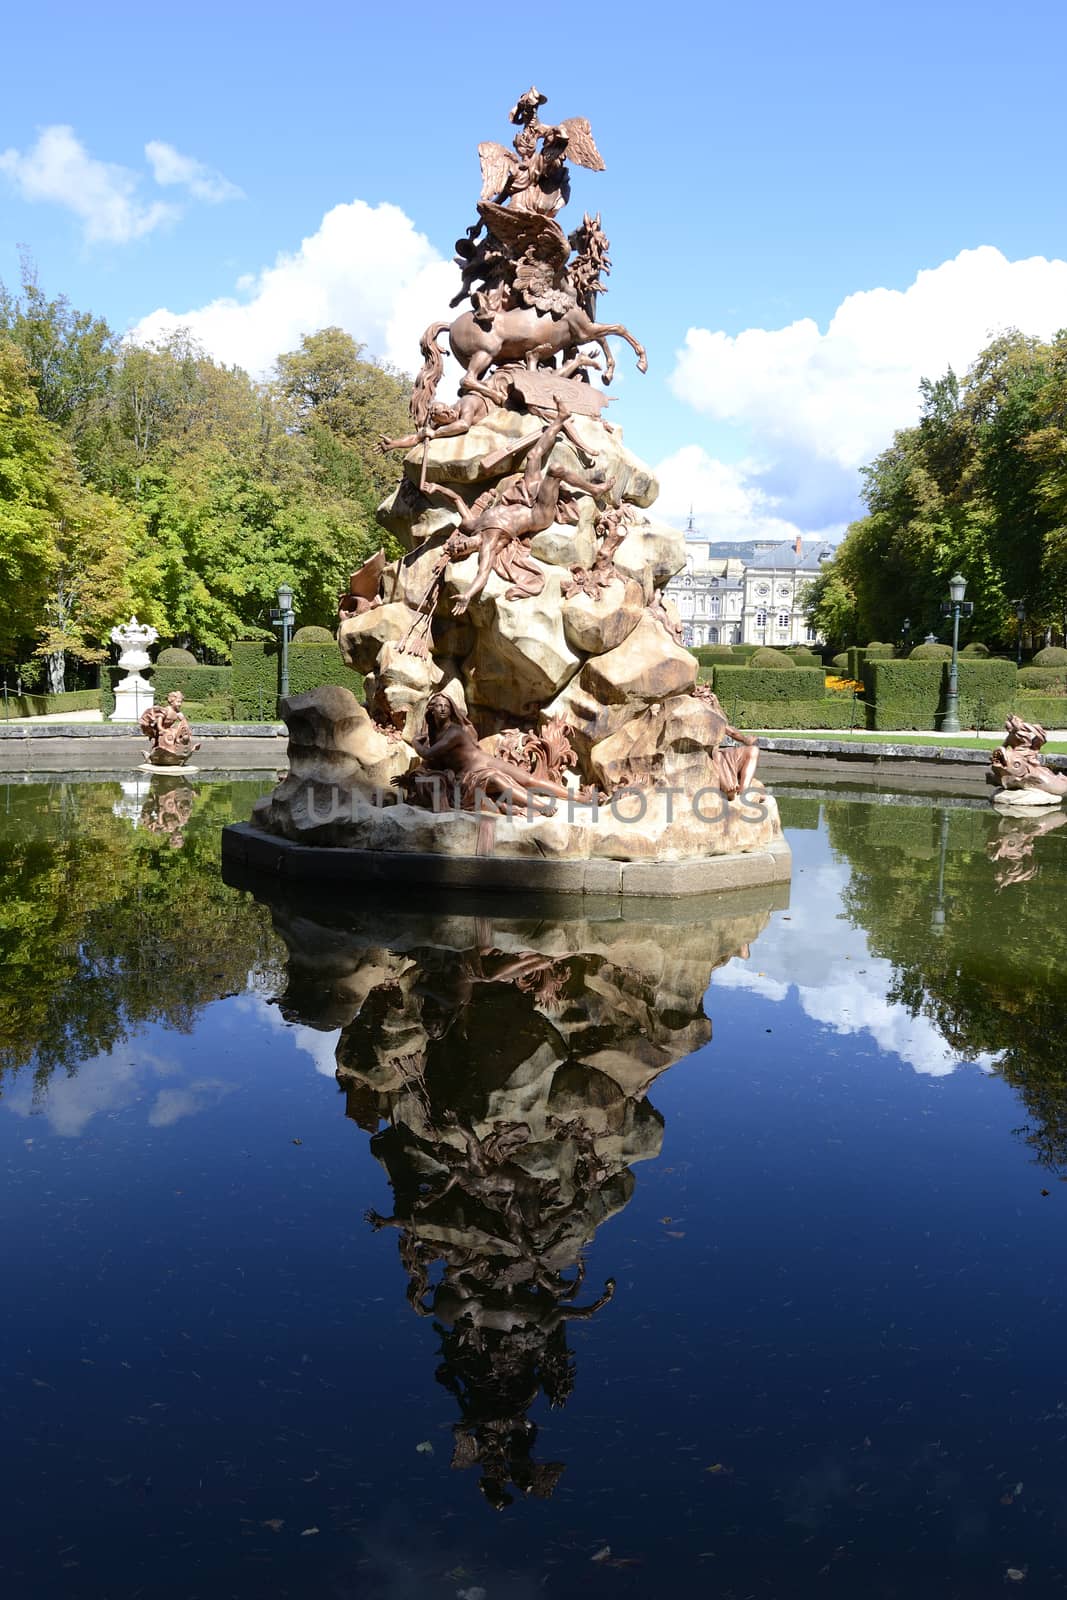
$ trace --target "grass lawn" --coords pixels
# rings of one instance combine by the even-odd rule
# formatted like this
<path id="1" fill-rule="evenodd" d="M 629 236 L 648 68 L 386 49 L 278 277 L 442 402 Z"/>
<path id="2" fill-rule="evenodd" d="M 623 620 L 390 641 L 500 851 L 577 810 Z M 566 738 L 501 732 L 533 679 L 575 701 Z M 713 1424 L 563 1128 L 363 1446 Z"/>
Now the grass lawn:
<path id="1" fill-rule="evenodd" d="M 853 743 L 886 743 L 905 746 L 957 747 L 971 749 L 993 749 L 1003 743 L 1003 735 L 964 733 L 957 735 L 945 735 L 935 732 L 903 732 L 859 730 L 815 730 L 810 733 L 788 730 L 752 729 L 760 736 L 784 739 L 806 739 L 815 738 L 832 742 Z M 1044 753 L 1067 754 L 1067 740 L 1051 740 L 1043 747 Z"/>

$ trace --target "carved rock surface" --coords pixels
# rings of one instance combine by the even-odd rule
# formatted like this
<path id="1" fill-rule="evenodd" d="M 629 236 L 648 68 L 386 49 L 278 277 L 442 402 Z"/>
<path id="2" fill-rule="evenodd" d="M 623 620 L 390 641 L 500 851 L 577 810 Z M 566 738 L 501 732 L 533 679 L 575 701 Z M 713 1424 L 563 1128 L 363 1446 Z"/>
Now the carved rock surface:
<path id="1" fill-rule="evenodd" d="M 484 591 L 472 603 L 469 614 L 476 630 L 473 650 L 462 665 L 469 703 L 508 712 L 522 718 L 531 718 L 577 673 L 583 659 L 568 644 L 562 622 L 561 568 L 541 564 L 546 584 L 540 595 L 507 600 L 508 583 L 492 573 Z M 473 577 L 474 557 L 454 567 L 458 579 Z"/>
<path id="2" fill-rule="evenodd" d="M 628 702 L 604 704 L 582 687 L 581 674 L 571 680 L 560 693 L 542 712 L 542 721 L 561 717 L 571 728 L 570 742 L 578 755 L 585 773 L 591 771 L 590 761 L 593 747 L 614 733 L 636 714 L 640 708 Z"/>
<path id="3" fill-rule="evenodd" d="M 565 637 L 574 650 L 590 655 L 600 654 L 616 649 L 638 625 L 644 610 L 644 597 L 641 585 L 632 579 L 620 579 L 612 582 L 596 600 L 579 590 L 563 602 L 562 618 Z"/>
<path id="4" fill-rule="evenodd" d="M 492 855 L 580 860 L 597 859 L 674 861 L 761 850 L 782 837 L 775 801 L 765 793 L 729 801 L 716 793 L 700 797 L 697 808 L 685 797 L 670 797 L 659 791 L 627 790 L 596 810 L 580 803 L 561 803 L 551 816 L 500 815 L 490 823 Z M 298 804 L 278 804 L 285 784 L 271 801 L 263 802 L 253 818 L 257 826 L 298 841 L 378 851 L 413 851 L 455 856 L 477 855 L 481 820 L 472 812 L 437 813 L 402 803 L 381 807 L 354 790 L 347 805 L 330 807 L 323 795 L 297 796 Z"/>
<path id="5" fill-rule="evenodd" d="M 323 685 L 280 701 L 280 710 L 289 730 L 289 773 L 275 791 L 256 805 L 254 816 L 258 826 L 292 839 L 305 835 L 315 816 L 326 816 L 339 807 L 343 810 L 351 795 L 389 790 L 395 778 L 407 772 L 418 762 L 415 752 L 408 744 L 385 735 L 349 690 L 339 685 Z"/>
<path id="6" fill-rule="evenodd" d="M 430 695 L 442 682 L 444 676 L 441 666 L 431 657 L 400 650 L 394 643 L 384 645 L 378 657 L 374 679 L 372 706 L 375 712 L 400 730 L 406 740 L 411 740 L 418 734 Z"/>
<path id="7" fill-rule="evenodd" d="M 695 685 L 698 666 L 696 659 L 691 653 L 675 643 L 659 623 L 645 612 L 634 630 L 622 644 L 612 651 L 589 660 L 581 672 L 581 687 L 603 704 L 633 701 L 649 702 L 663 700 L 671 695 L 688 693 Z"/>
<path id="8" fill-rule="evenodd" d="M 376 515 L 379 525 L 389 531 L 408 549 L 412 549 L 423 540 L 438 534 L 451 532 L 458 524 L 458 513 L 454 508 L 432 501 L 418 489 L 418 472 L 413 480 L 403 477 L 397 489 L 379 505 Z"/>
<path id="9" fill-rule="evenodd" d="M 683 533 L 667 525 L 650 521 L 643 521 L 631 525 L 613 559 L 618 570 L 644 583 L 650 581 L 655 588 L 663 588 L 672 576 L 685 567 L 685 546 Z"/>
<path id="10" fill-rule="evenodd" d="M 590 761 L 596 781 L 609 793 L 621 784 L 647 784 L 658 782 L 684 788 L 689 795 L 716 784 L 713 752 L 718 722 L 705 703 L 691 695 L 677 694 L 664 701 L 644 707 L 641 712 L 591 749 Z"/>
<path id="11" fill-rule="evenodd" d="M 416 618 L 416 613 L 406 605 L 399 601 L 370 609 L 360 614 L 346 617 L 341 622 L 338 633 L 338 642 L 342 656 L 348 666 L 364 674 L 369 673 L 374 667 L 381 650 L 387 643 L 398 643 L 406 634 Z"/>

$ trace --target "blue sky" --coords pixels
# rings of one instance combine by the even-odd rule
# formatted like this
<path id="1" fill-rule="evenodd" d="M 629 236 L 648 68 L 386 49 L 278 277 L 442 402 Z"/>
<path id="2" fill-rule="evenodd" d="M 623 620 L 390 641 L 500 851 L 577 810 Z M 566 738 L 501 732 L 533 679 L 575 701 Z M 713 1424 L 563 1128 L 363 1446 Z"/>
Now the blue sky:
<path id="1" fill-rule="evenodd" d="M 419 327 L 447 311 L 448 259 L 478 197 L 477 142 L 508 139 L 507 108 L 532 80 L 550 97 L 543 116 L 588 115 L 608 167 L 603 174 L 576 173 L 569 219 L 600 209 L 615 265 L 601 314 L 626 322 L 649 348 L 650 374 L 642 379 L 622 349 L 613 412 L 632 448 L 662 467 L 664 514 L 676 518 L 692 498 L 702 521 L 720 537 L 838 529 L 856 510 L 857 467 L 913 417 L 917 376 L 968 363 L 991 330 L 1014 322 L 1042 335 L 1067 324 L 1067 228 L 1062 171 L 1062 63 L 1067 36 L 1063 6 L 765 4 L 478 7 L 331 5 L 58 6 L 45 1 L 5 19 L 6 88 L 0 111 L 0 278 L 17 280 L 16 243 L 30 247 L 45 287 L 106 315 L 117 327 L 164 331 L 164 308 L 223 356 L 261 366 L 318 321 L 340 320 L 379 353 L 414 364 Z M 224 296 L 254 309 L 194 316 Z M 296 260 L 279 276 L 263 279 L 282 253 Z"/>

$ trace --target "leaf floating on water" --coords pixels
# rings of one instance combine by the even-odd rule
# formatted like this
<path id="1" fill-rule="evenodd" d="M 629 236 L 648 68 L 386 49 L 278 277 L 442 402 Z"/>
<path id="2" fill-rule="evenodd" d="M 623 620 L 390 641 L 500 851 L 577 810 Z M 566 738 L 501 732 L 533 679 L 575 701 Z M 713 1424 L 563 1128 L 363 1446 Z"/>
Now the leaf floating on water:
<path id="1" fill-rule="evenodd" d="M 718 1462 L 705 1469 L 706 1473 L 717 1475 L 731 1476 L 733 1469 L 720 1462 Z"/>
<path id="2" fill-rule="evenodd" d="M 1026 1570 L 1013 1567 L 1009 1567 L 1006 1572 L 1006 1577 L 1009 1581 L 1016 1582 L 1023 1582 L 1026 1576 Z"/>
<path id="3" fill-rule="evenodd" d="M 418 1453 L 432 1455 L 434 1452 L 434 1447 L 431 1441 L 425 1440 L 416 1445 L 416 1449 Z"/>
<path id="4" fill-rule="evenodd" d="M 681 1239 L 685 1237 L 684 1231 L 666 1230 L 666 1236 L 675 1239 Z"/>
<path id="5" fill-rule="evenodd" d="M 320 1530 L 316 1525 L 302 1530 L 301 1537 L 307 1537 L 317 1535 L 319 1534 Z"/>
<path id="6" fill-rule="evenodd" d="M 611 1559 L 611 1546 L 605 1545 L 590 1558 L 593 1563 L 604 1563 Z"/>
<path id="7" fill-rule="evenodd" d="M 265 1519 L 260 1525 L 267 1528 L 276 1534 L 284 1527 L 284 1519 L 279 1518 Z"/>
<path id="8" fill-rule="evenodd" d="M 487 1592 L 483 1587 L 477 1586 L 466 1589 L 457 1590 L 457 1600 L 487 1600 Z"/>
<path id="9" fill-rule="evenodd" d="M 294 1145 L 298 1146 L 302 1145 L 302 1140 L 299 1138 L 293 1138 L 291 1142 Z"/>

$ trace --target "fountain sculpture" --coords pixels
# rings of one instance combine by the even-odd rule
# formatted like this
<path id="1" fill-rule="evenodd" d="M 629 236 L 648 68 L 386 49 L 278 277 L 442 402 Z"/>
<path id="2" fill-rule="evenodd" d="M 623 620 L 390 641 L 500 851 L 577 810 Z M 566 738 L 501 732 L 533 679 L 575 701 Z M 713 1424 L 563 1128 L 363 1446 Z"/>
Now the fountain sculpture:
<path id="1" fill-rule="evenodd" d="M 680 893 L 787 879 L 790 859 L 773 801 L 755 775 L 756 741 L 732 729 L 682 643 L 679 618 L 662 590 L 684 563 L 683 534 L 646 516 L 659 491 L 653 471 L 625 448 L 620 428 L 602 416 L 615 363 L 608 339 L 624 339 L 646 369 L 645 351 L 625 326 L 597 321 L 596 304 L 611 264 L 599 214 L 567 235 L 555 218 L 569 197 L 571 162 L 596 172 L 604 166 L 585 118 L 549 125 L 539 119 L 545 97 L 532 88 L 513 106 L 514 146 L 480 145 L 483 182 L 477 219 L 456 246 L 466 312 L 426 329 L 411 405 L 414 431 L 380 446 L 405 452 L 402 479 L 378 511 L 379 522 L 408 553 L 392 561 L 380 550 L 353 578 L 340 600 L 339 646 L 346 662 L 365 677 L 365 706 L 344 687 L 325 686 L 282 700 L 289 736 L 289 773 L 246 826 L 228 830 L 227 855 L 296 874 L 312 870 L 436 882 L 520 883 L 577 891 Z M 443 335 L 463 371 L 455 405 L 439 400 Z M 334 864 L 311 864 L 326 849 Z"/>
<path id="2" fill-rule="evenodd" d="M 991 798 L 996 806 L 1014 809 L 1058 805 L 1067 794 L 1067 774 L 1052 771 L 1045 764 L 1040 752 L 1047 740 L 1046 729 L 1039 724 L 1026 722 L 1022 717 L 1012 714 L 1007 717 L 1005 744 L 992 753 L 986 781 L 997 786 Z"/>

